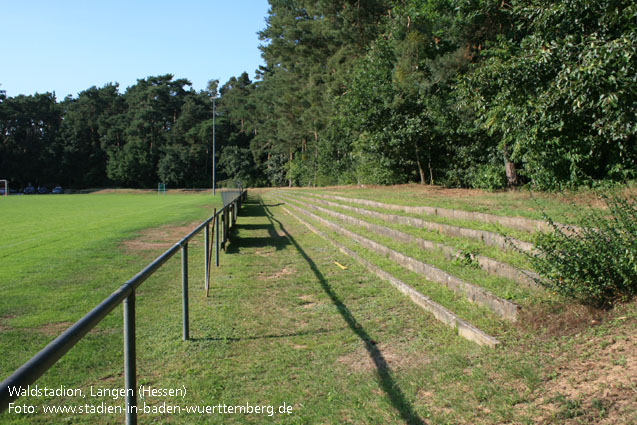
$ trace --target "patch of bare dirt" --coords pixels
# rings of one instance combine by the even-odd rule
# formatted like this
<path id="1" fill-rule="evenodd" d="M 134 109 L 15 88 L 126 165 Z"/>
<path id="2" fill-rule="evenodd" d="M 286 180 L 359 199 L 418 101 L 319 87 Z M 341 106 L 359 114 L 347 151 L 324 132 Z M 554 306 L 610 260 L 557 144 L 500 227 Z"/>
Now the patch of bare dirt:
<path id="1" fill-rule="evenodd" d="M 376 348 L 370 352 L 365 347 L 361 346 L 353 352 L 339 357 L 337 361 L 351 371 L 358 372 L 368 371 L 380 368 L 387 368 L 393 371 L 400 369 L 413 368 L 427 364 L 430 361 L 420 354 L 408 351 L 403 344 L 399 344 L 379 343 L 375 344 L 371 343 Z"/>
<path id="2" fill-rule="evenodd" d="M 121 382 L 121 380 L 124 376 L 123 371 L 122 373 L 116 374 L 110 374 L 105 376 L 101 378 L 99 378 L 99 381 L 104 382 L 114 383 L 117 382 Z"/>
<path id="3" fill-rule="evenodd" d="M 527 308 L 521 310 L 519 319 L 517 323 L 524 331 L 531 331 L 538 336 L 541 340 L 545 340 L 558 337 L 574 335 L 590 327 L 599 325 L 609 318 L 611 313 L 607 311 L 581 305 L 571 304 L 557 304 L 552 306 L 542 305 L 537 305 Z"/>
<path id="4" fill-rule="evenodd" d="M 0 332 L 7 331 L 11 329 L 13 328 L 5 322 L 9 319 L 12 319 L 18 316 L 15 315 L 9 314 L 11 315 L 8 315 L 0 316 Z"/>
<path id="5" fill-rule="evenodd" d="M 133 194 L 138 193 L 136 194 L 156 192 L 156 190 L 152 189 L 86 189 L 84 190 L 80 190 L 80 193 L 106 194 L 112 193 L 129 194 Z"/>
<path id="6" fill-rule="evenodd" d="M 253 253 L 256 255 L 263 257 L 269 257 L 273 255 L 274 253 L 274 251 L 257 250 Z"/>
<path id="7" fill-rule="evenodd" d="M 106 194 L 110 193 L 129 194 L 136 194 L 157 193 L 157 189 L 138 189 L 116 188 L 110 188 L 106 189 L 87 189 L 79 190 L 78 193 Z M 211 189 L 167 189 L 166 192 L 168 194 L 183 194 L 208 192 Z"/>
<path id="8" fill-rule="evenodd" d="M 561 352 L 549 374 L 552 379 L 545 383 L 533 405 L 540 413 L 535 419 L 535 423 L 546 424 L 559 422 L 565 424 L 593 423 L 602 425 L 619 424 L 633 424 L 637 415 L 637 318 L 628 316 L 608 317 L 608 321 L 613 321 L 614 327 L 591 337 L 590 332 L 582 333 L 568 349 Z"/>
<path id="9" fill-rule="evenodd" d="M 285 266 L 280 270 L 276 272 L 271 274 L 267 274 L 263 272 L 260 272 L 257 278 L 260 280 L 267 280 L 278 279 L 293 274 L 296 270 L 293 268 L 289 266 Z"/>
<path id="10" fill-rule="evenodd" d="M 164 250 L 171 247 L 189 233 L 201 223 L 200 220 L 184 226 L 164 226 L 146 229 L 140 232 L 137 237 L 123 242 L 123 246 L 126 252 L 131 254 L 140 252 L 158 250 Z"/>
<path id="11" fill-rule="evenodd" d="M 313 308 L 319 304 L 313 295 L 302 295 L 298 297 L 302 300 L 301 306 L 306 309 L 310 309 Z"/>
<path id="12" fill-rule="evenodd" d="M 64 321 L 58 322 L 48 323 L 35 328 L 36 331 L 45 335 L 49 336 L 56 337 L 61 334 L 74 324 L 73 322 Z M 103 329 L 99 328 L 94 328 L 88 333 L 93 334 L 109 334 L 115 331 L 112 329 Z"/>
<path id="13" fill-rule="evenodd" d="M 35 329 L 39 332 L 49 336 L 58 336 L 69 328 L 73 323 L 71 322 L 64 321 L 62 322 L 48 323 L 44 325 L 38 327 Z"/>
<path id="14" fill-rule="evenodd" d="M 597 358 L 589 360 L 571 360 L 565 363 L 559 368 L 557 377 L 550 384 L 543 396 L 535 401 L 542 413 L 540 417 L 542 423 L 550 423 L 556 416 L 566 420 L 562 423 L 581 423 L 583 419 L 588 419 L 591 423 L 606 424 L 631 423 L 630 415 L 634 419 L 637 414 L 637 343 L 634 337 L 617 341 L 602 352 Z M 572 421 L 567 420 L 569 416 L 573 416 Z"/>

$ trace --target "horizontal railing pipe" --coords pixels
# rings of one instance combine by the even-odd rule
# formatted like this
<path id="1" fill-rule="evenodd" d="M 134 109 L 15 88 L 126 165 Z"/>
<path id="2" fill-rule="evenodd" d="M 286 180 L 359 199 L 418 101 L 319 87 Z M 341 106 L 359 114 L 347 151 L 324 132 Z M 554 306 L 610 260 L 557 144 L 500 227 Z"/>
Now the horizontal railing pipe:
<path id="1" fill-rule="evenodd" d="M 188 241 L 195 236 L 214 219 L 218 229 L 219 219 L 215 220 L 220 214 L 226 214 L 229 208 L 234 208 L 235 202 L 239 202 L 240 198 L 245 196 L 245 191 L 239 193 L 234 200 L 215 212 L 211 217 L 206 220 L 121 286 L 84 316 L 52 341 L 0 383 L 0 412 L 6 410 L 11 402 L 19 397 L 9 392 L 9 388 L 31 385 L 39 378 L 116 307 L 132 294 L 130 301 L 134 300 L 134 291 L 139 286 L 182 248 L 187 246 Z M 134 305 L 129 320 L 134 320 Z M 135 364 L 129 358 L 126 364 Z"/>

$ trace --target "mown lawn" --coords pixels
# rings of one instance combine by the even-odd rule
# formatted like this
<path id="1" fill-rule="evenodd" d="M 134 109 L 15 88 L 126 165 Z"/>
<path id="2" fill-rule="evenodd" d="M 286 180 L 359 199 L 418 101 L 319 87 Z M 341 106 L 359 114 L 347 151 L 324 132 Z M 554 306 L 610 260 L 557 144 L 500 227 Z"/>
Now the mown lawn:
<path id="1" fill-rule="evenodd" d="M 187 388 L 186 398 L 164 397 L 143 400 L 151 405 L 241 405 L 292 406 L 292 414 L 140 414 L 140 423 L 431 424 L 562 423 L 566 421 L 631 423 L 630 388 L 624 381 L 599 389 L 600 397 L 592 401 L 587 392 L 571 393 L 563 369 L 593 361 L 601 348 L 619 350 L 608 354 L 610 366 L 629 376 L 635 370 L 629 350 L 633 345 L 637 310 L 634 303 L 599 317 L 597 326 L 590 327 L 590 313 L 566 304 L 542 305 L 536 310 L 552 314 L 553 320 L 528 316 L 518 325 L 503 328 L 501 349 L 482 348 L 459 337 L 391 287 L 336 250 L 284 212 L 278 201 L 266 194 L 252 196 L 243 207 L 227 251 L 221 254 L 221 268 L 214 269 L 210 298 L 203 297 L 202 238 L 192 244 L 189 253 L 191 292 L 191 341 L 181 342 L 181 301 L 179 255 L 138 289 L 138 383 L 159 388 Z M 52 249 L 54 225 L 18 240 L 31 240 L 42 232 L 49 244 L 30 242 L 32 247 L 15 256 L 9 279 L 2 273 L 1 290 L 12 295 L 0 303 L 0 361 L 3 377 L 46 343 L 58 330 L 50 323 L 74 321 L 161 251 L 179 233 L 168 229 L 187 229 L 186 224 L 210 215 L 211 196 L 136 197 L 89 195 L 86 199 L 100 210 L 121 203 L 103 217 L 102 226 L 85 232 L 72 232 L 74 219 L 81 231 L 93 206 L 78 207 L 73 220 L 57 219 L 57 223 L 68 224 L 68 250 Z M 90 385 L 114 388 L 123 387 L 122 362 L 121 311 L 119 307 L 37 383 L 42 385 L 89 389 Z M 0 413 L 0 423 L 122 423 L 123 415 L 13 415 Z M 34 404 L 79 404 L 87 400 L 63 399 L 29 399 Z M 90 402 L 122 405 L 124 401 L 96 398 Z M 605 373 L 607 364 L 597 364 L 599 373 Z M 42 264 L 57 264 L 56 269 L 40 268 Z M 0 255 L 8 255 L 10 248 L 1 248 Z M 61 203 L 65 198 L 41 200 Z M 46 209 L 38 217 L 53 215 Z M 23 199 L 34 205 L 39 199 Z M 109 224 L 106 217 L 120 218 Z M 347 266 L 344 271 L 333 262 Z"/>

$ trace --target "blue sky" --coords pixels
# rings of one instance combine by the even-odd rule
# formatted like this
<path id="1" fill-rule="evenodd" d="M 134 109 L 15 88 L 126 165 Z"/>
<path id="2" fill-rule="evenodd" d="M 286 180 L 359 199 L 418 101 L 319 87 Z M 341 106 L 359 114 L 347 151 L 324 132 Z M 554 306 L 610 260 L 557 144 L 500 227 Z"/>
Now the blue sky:
<path id="1" fill-rule="evenodd" d="M 258 48 L 260 42 L 256 33 L 264 28 L 268 7 L 267 0 L 183 0 L 179 1 L 149 0 L 0 0 L 0 90 L 5 90 L 8 96 L 55 91 L 59 101 L 69 94 L 73 95 L 94 85 L 100 87 L 110 82 L 119 82 L 121 92 L 141 78 L 153 75 L 174 74 L 176 78 L 188 78 L 196 90 L 204 89 L 210 79 L 217 78 L 222 83 L 246 70 L 252 79 L 255 71 L 263 63 Z"/>

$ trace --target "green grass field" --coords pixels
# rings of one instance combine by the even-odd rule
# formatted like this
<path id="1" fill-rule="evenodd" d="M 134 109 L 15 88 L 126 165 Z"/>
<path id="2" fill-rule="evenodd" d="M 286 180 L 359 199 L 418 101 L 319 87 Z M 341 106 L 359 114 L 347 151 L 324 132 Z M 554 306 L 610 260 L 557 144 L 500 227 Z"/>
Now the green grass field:
<path id="1" fill-rule="evenodd" d="M 515 326 L 487 317 L 473 317 L 504 342 L 500 349 L 483 348 L 461 338 L 388 285 L 327 244 L 282 210 L 283 205 L 267 192 L 253 193 L 242 209 L 227 252 L 221 254 L 221 268 L 213 268 L 210 299 L 203 296 L 203 236 L 198 236 L 189 249 L 192 341 L 181 342 L 181 302 L 180 261 L 178 255 L 138 289 L 137 318 L 138 384 L 187 389 L 186 398 L 164 397 L 142 400 L 150 405 L 244 405 L 291 406 L 292 414 L 140 414 L 139 423 L 424 424 L 569 423 L 632 423 L 637 413 L 630 381 L 622 380 L 619 388 L 602 380 L 606 376 L 631 376 L 637 307 L 634 302 L 602 315 L 546 297 Z M 209 195 L 177 195 L 95 194 L 53 197 L 17 197 L 0 200 L 0 209 L 5 229 L 0 244 L 0 368 L 2 379 L 194 226 L 207 217 L 220 202 Z M 120 306 L 37 382 L 40 386 L 80 388 L 87 393 L 91 387 L 123 388 L 122 317 Z M 123 423 L 123 414 L 14 414 L 0 413 L 0 423 Z M 108 398 L 40 398 L 18 399 L 36 405 L 75 405 L 87 402 L 121 406 L 124 400 Z M 572 391 L 571 378 L 584 375 L 601 395 L 592 401 L 585 390 Z M 416 286 L 419 279 L 401 271 Z M 450 306 L 459 303 L 455 296 L 449 299 Z M 590 326 L 592 317 L 600 324 Z"/>
<path id="2" fill-rule="evenodd" d="M 3 227 L 0 243 L 0 261 L 2 272 L 0 276 L 0 372 L 4 378 L 131 277 L 170 244 L 184 236 L 187 230 L 211 215 L 214 207 L 221 206 L 220 196 L 214 198 L 209 194 L 170 195 L 109 193 L 105 194 L 45 196 L 19 196 L 4 198 L 0 208 L 0 217 Z M 112 313 L 56 366 L 41 381 L 77 386 L 112 373 L 117 377 L 121 372 L 121 306 Z M 183 234 L 171 233 L 172 239 L 149 245 L 155 249 L 136 250 L 128 248 L 122 241 L 138 238 L 141 231 L 162 226 L 178 227 Z M 175 288 L 179 282 L 175 271 Z M 10 416 L 3 419 L 20 419 Z M 40 418 L 28 418 L 37 422 Z M 140 292 L 143 300 L 144 287 Z M 146 286 L 154 285 L 151 280 Z M 179 302 L 175 297 L 176 308 Z"/>

